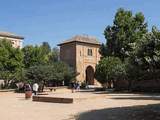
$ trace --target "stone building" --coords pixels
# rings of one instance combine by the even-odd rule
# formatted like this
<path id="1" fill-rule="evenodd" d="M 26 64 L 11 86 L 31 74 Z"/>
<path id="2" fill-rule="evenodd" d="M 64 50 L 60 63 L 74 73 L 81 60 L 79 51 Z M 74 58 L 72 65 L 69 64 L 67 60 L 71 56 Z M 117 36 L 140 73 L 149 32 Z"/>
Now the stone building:
<path id="1" fill-rule="evenodd" d="M 12 34 L 14 33 L 4 32 L 0 32 L 0 39 L 3 39 L 10 40 L 13 46 L 13 47 L 18 48 L 22 48 L 22 42 L 24 38 L 24 37 L 18 35 Z"/>
<path id="2" fill-rule="evenodd" d="M 100 60 L 100 56 L 99 52 L 100 44 L 96 38 L 85 35 L 77 35 L 70 39 L 63 42 L 59 44 L 60 48 L 60 57 L 61 61 L 65 62 L 66 63 L 70 66 L 74 68 L 79 75 L 76 78 L 77 81 L 85 82 L 89 84 L 89 85 L 93 85 L 98 84 L 94 77 L 95 67 L 99 60 Z"/>

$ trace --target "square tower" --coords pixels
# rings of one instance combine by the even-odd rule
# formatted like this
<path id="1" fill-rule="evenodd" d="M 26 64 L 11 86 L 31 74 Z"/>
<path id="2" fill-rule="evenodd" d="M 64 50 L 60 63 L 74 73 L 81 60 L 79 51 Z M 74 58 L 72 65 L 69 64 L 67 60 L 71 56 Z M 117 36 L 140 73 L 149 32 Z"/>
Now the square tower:
<path id="1" fill-rule="evenodd" d="M 96 38 L 95 37 L 91 37 L 87 35 L 76 35 L 70 39 L 65 41 L 60 44 L 59 43 L 60 49 L 60 60 L 66 63 L 73 68 L 74 68 L 77 73 L 79 73 L 79 74 L 76 78 L 77 81 L 85 82 L 90 85 L 93 85 L 97 83 L 95 79 L 94 78 L 95 67 L 98 62 L 99 62 L 100 58 L 99 50 L 100 46 L 100 44 Z"/>

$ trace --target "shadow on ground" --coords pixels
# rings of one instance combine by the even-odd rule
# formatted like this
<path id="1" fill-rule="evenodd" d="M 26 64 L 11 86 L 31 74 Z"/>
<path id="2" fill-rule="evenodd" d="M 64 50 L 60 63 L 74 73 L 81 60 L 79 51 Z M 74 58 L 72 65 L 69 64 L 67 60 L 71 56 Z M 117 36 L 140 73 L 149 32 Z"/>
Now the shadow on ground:
<path id="1" fill-rule="evenodd" d="M 116 97 L 111 99 L 122 100 L 160 100 L 160 95 L 159 97 L 153 96 L 145 96 L 135 97 L 129 96 L 131 97 Z"/>
<path id="2" fill-rule="evenodd" d="M 160 120 L 160 104 L 155 104 L 151 105 L 139 106 L 127 107 L 123 107 L 113 108 L 97 110 L 90 111 L 85 113 L 81 113 L 80 115 L 76 116 L 76 120 Z"/>

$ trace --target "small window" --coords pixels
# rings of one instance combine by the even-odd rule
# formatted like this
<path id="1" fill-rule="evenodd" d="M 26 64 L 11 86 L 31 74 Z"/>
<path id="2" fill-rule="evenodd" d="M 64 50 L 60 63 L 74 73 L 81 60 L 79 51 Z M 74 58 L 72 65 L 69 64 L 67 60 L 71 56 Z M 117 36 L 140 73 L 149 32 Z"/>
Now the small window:
<path id="1" fill-rule="evenodd" d="M 88 49 L 88 56 L 92 56 L 92 49 Z"/>
<path id="2" fill-rule="evenodd" d="M 10 42 L 13 44 L 15 44 L 15 42 L 13 41 Z"/>

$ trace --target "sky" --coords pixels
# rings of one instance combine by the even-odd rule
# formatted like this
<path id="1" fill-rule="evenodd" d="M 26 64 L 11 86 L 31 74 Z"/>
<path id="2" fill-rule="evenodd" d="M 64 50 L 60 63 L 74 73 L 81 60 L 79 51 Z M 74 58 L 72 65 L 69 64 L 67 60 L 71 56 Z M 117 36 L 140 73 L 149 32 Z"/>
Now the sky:
<path id="1" fill-rule="evenodd" d="M 127 10 L 131 10 L 134 14 L 137 12 L 141 12 L 145 15 L 146 21 L 148 24 L 150 30 L 153 25 L 156 25 L 159 29 L 160 25 L 160 0 L 0 0 L 0 31 L 11 32 L 21 36 L 25 37 L 23 44 L 26 45 L 31 45 L 40 44 L 45 41 L 49 43 L 53 47 L 57 46 L 57 44 L 76 35 L 81 35 L 85 34 L 96 37 L 102 44 L 106 41 L 104 37 L 103 32 L 107 25 L 112 25 L 115 14 L 118 8 L 123 8 Z"/>

